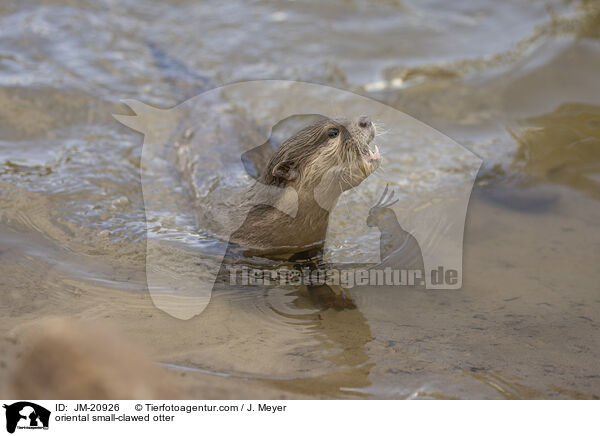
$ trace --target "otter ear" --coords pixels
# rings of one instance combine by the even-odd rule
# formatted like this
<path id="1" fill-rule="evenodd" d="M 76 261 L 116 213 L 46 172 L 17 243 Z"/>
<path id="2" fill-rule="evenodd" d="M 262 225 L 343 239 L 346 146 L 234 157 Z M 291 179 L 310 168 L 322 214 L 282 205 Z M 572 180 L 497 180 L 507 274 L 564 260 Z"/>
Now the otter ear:
<path id="1" fill-rule="evenodd" d="M 294 167 L 294 163 L 290 161 L 286 161 L 277 164 L 272 171 L 273 176 L 284 179 L 288 181 L 295 180 L 298 176 L 298 171 Z"/>

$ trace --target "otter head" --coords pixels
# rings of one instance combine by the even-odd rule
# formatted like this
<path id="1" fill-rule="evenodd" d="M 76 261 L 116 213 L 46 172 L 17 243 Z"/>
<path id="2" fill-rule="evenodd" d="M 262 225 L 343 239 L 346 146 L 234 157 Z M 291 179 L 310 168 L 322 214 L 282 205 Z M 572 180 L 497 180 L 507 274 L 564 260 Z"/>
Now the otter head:
<path id="1" fill-rule="evenodd" d="M 288 139 L 284 141 L 270 160 L 261 177 L 262 183 L 295 188 L 299 195 L 313 193 L 319 184 L 333 185 L 341 191 L 347 190 L 359 184 L 379 167 L 382 158 L 376 146 L 372 149 L 370 145 L 376 134 L 375 126 L 368 117 L 362 116 L 354 119 L 340 118 L 331 119 L 324 117 L 318 121 L 300 130 Z"/>

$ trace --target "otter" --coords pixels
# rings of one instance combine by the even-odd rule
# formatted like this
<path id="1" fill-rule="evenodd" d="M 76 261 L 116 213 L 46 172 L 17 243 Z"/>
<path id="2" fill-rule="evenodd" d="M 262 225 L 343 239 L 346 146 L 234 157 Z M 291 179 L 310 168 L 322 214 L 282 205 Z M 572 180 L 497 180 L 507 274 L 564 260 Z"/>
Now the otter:
<path id="1" fill-rule="evenodd" d="M 228 265 L 233 266 L 249 258 L 279 262 L 286 261 L 293 263 L 296 268 L 328 268 L 322 259 L 330 212 L 343 192 L 357 186 L 380 166 L 382 159 L 377 146 L 370 148 L 377 130 L 368 116 L 361 116 L 354 119 L 342 118 L 330 118 L 319 116 L 318 120 L 303 128 L 281 143 L 276 151 L 267 143 L 241 156 L 248 172 L 248 159 L 252 159 L 259 168 L 257 182 L 245 192 L 244 203 L 231 214 L 247 213 L 242 223 L 231 235 L 227 249 L 216 282 L 227 282 L 229 278 Z M 348 293 L 340 286 L 319 285 L 308 285 L 307 289 L 311 299 L 317 305 L 338 310 L 357 308 Z"/>
<path id="2" fill-rule="evenodd" d="M 294 261 L 313 258 L 322 251 L 328 227 L 330 212 L 343 192 L 358 185 L 379 167 L 382 159 L 377 146 L 372 149 L 370 145 L 376 135 L 376 128 L 368 116 L 361 116 L 354 119 L 322 117 L 308 126 L 301 129 L 284 141 L 266 162 L 257 179 L 257 183 L 248 190 L 245 201 L 253 204 L 241 226 L 231 234 L 229 244 L 247 257 L 257 256 L 272 259 Z M 284 213 L 285 206 L 277 208 L 272 205 L 288 201 L 298 201 L 294 216 Z M 256 200 L 258 196 L 264 197 L 265 186 L 272 198 L 262 204 Z M 292 198 L 290 192 L 296 193 Z"/>

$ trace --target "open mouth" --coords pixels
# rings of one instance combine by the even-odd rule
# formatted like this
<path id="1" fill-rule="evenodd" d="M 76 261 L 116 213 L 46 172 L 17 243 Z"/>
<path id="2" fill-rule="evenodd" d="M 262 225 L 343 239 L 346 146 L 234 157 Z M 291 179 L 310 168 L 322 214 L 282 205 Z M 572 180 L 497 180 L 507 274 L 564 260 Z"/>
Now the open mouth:
<path id="1" fill-rule="evenodd" d="M 373 144 L 372 149 L 370 144 L 364 144 L 364 145 L 360 147 L 360 154 L 363 159 L 368 162 L 376 161 L 381 159 L 381 156 L 378 149 L 377 145 Z"/>

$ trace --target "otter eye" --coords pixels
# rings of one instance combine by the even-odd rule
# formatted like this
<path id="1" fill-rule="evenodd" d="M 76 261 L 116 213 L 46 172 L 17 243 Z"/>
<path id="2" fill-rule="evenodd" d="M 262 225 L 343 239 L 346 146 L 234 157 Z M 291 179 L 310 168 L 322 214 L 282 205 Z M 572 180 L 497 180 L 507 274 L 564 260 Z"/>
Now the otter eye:
<path id="1" fill-rule="evenodd" d="M 330 128 L 328 131 L 328 135 L 330 138 L 334 138 L 338 136 L 339 132 L 340 131 L 336 128 Z"/>

